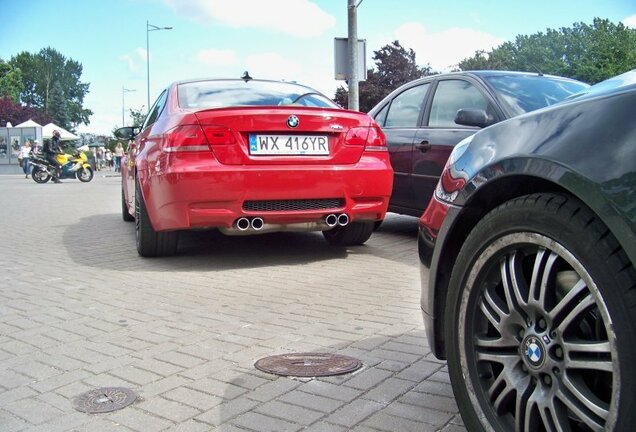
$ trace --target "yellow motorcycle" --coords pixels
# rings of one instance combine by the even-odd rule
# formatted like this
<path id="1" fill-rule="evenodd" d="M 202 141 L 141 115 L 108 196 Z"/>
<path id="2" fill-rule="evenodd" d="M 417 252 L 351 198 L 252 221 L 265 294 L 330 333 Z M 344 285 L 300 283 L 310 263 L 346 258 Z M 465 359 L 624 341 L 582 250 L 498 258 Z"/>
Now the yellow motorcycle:
<path id="1" fill-rule="evenodd" d="M 61 170 L 60 179 L 76 178 L 82 182 L 90 182 L 93 178 L 94 174 L 85 152 L 89 150 L 88 146 L 84 145 L 76 149 L 73 155 L 67 154 L 60 154 L 56 155 L 56 159 L 61 166 Z M 30 159 L 32 166 L 32 177 L 35 182 L 40 183 L 46 183 L 54 176 L 56 168 L 47 160 L 43 156 L 31 154 Z"/>

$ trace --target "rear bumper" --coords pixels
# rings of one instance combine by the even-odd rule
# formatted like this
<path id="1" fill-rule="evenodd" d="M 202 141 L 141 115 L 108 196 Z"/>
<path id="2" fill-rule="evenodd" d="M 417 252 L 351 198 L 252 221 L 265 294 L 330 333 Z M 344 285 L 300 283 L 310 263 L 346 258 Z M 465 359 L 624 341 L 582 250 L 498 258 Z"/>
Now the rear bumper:
<path id="1" fill-rule="evenodd" d="M 373 221 L 384 219 L 392 187 L 392 170 L 387 156 L 362 156 L 358 163 L 350 165 L 333 165 L 229 166 L 207 160 L 205 165 L 172 163 L 166 171 L 140 172 L 139 176 L 150 219 L 155 230 L 159 231 L 204 228 L 230 228 L 239 217 L 261 217 L 266 224 L 287 224 L 319 221 L 330 213 L 346 213 L 352 221 L 368 220 Z M 323 199 L 338 198 L 343 200 L 343 205 L 338 208 L 315 210 L 269 211 L 250 211 L 243 208 L 244 201 Z"/>

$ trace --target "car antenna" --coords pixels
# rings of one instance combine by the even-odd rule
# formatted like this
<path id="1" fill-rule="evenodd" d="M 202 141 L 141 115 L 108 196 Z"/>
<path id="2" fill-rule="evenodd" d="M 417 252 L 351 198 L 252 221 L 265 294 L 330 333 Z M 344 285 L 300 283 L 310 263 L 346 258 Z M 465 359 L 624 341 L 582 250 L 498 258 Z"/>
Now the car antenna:
<path id="1" fill-rule="evenodd" d="M 531 65 L 533 69 L 535 69 L 539 76 L 544 76 L 543 72 L 535 65 L 531 63 L 529 64 Z"/>
<path id="2" fill-rule="evenodd" d="M 250 72 L 246 71 L 242 74 L 244 75 L 240 78 L 242 79 L 246 82 L 253 79 L 249 74 L 249 73 Z"/>

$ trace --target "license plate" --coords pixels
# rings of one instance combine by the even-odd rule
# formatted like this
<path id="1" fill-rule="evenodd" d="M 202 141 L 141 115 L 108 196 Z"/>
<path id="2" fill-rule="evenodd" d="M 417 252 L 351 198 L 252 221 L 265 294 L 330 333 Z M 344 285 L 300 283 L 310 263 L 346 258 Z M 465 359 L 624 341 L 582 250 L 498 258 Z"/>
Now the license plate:
<path id="1" fill-rule="evenodd" d="M 281 135 L 249 134 L 249 147 L 251 155 L 329 155 L 329 145 L 328 136 L 324 135 Z"/>

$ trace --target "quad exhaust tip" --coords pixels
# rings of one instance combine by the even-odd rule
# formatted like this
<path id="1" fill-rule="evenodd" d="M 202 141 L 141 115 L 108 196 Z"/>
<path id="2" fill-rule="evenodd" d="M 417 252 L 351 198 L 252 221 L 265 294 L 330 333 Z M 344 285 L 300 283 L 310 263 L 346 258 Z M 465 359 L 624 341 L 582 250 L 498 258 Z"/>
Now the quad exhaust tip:
<path id="1" fill-rule="evenodd" d="M 330 227 L 335 227 L 338 223 L 338 216 L 334 214 L 329 214 L 325 219 L 325 223 Z"/>
<path id="2" fill-rule="evenodd" d="M 251 219 L 251 228 L 256 231 L 260 231 L 264 226 L 264 223 L 262 218 L 258 217 Z"/>
<path id="3" fill-rule="evenodd" d="M 342 226 L 346 226 L 349 222 L 349 218 L 348 215 L 343 213 L 338 216 L 337 221 L 338 225 Z"/>
<path id="4" fill-rule="evenodd" d="M 244 231 L 248 230 L 250 226 L 250 220 L 244 217 L 240 217 L 236 222 L 236 228 L 240 231 Z"/>

